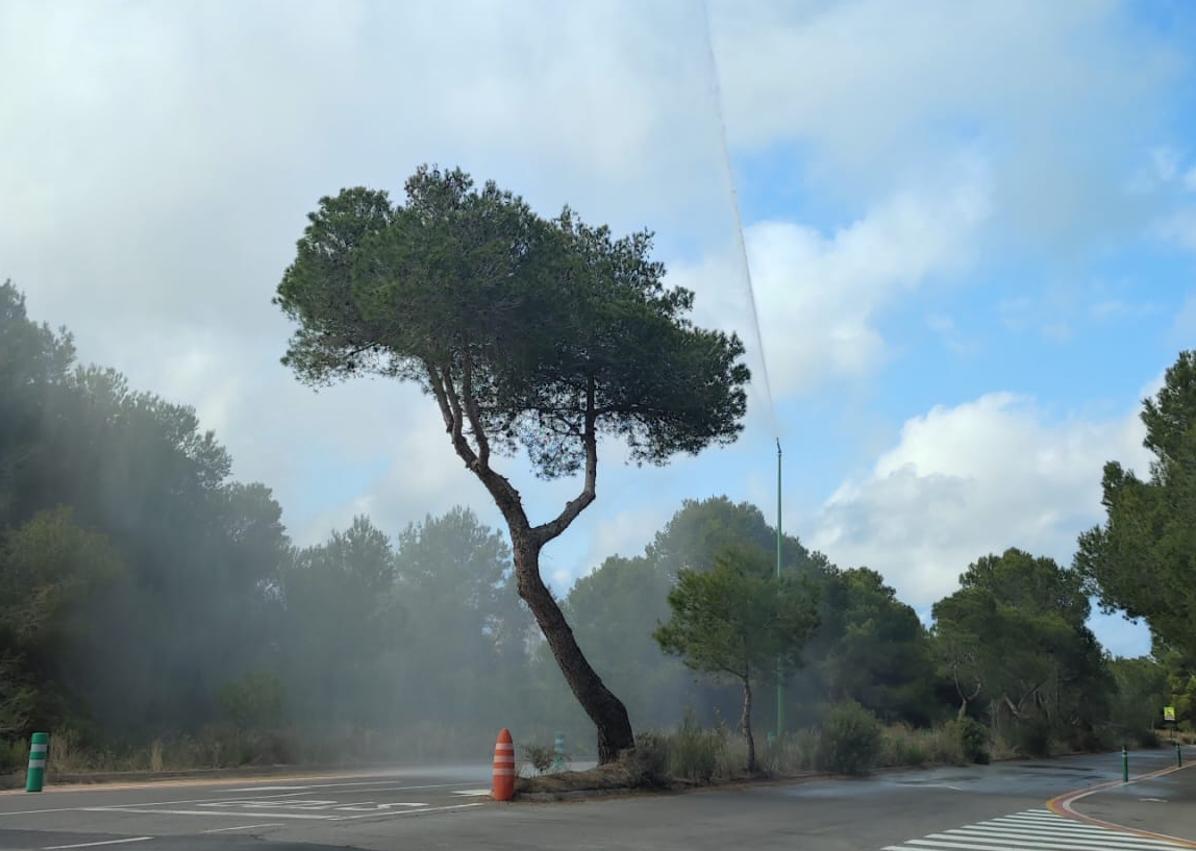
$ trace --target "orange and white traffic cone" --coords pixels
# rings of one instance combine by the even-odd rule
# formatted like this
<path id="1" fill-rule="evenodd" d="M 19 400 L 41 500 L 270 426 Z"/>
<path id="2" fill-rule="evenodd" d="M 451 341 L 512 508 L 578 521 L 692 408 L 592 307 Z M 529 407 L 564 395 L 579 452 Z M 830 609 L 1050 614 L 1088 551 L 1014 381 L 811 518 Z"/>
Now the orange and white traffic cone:
<path id="1" fill-rule="evenodd" d="M 507 728 L 503 728 L 500 732 L 496 741 L 493 765 L 492 787 L 491 796 L 495 801 L 508 801 L 512 799 L 514 794 L 515 768 L 514 746 L 510 732 Z"/>

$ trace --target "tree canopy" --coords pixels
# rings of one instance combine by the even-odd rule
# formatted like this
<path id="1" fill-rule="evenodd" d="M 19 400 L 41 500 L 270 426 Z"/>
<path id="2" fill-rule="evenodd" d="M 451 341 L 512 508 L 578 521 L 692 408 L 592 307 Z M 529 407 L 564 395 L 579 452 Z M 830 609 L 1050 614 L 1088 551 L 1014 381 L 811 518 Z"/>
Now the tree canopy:
<path id="1" fill-rule="evenodd" d="M 744 698 L 740 725 L 748 744 L 748 771 L 756 771 L 756 759 L 751 724 L 753 683 L 774 682 L 777 677 L 801 664 L 803 646 L 817 623 L 816 595 L 811 585 L 791 577 L 775 577 L 769 552 L 747 544 L 718 554 L 712 569 L 705 571 L 683 569 L 668 596 L 671 618 L 656 630 L 655 637 L 664 651 L 679 656 L 689 668 L 719 677 L 728 677 L 742 684 Z"/>
<path id="2" fill-rule="evenodd" d="M 551 220 L 535 213 L 521 198 L 489 181 L 479 189 L 465 172 L 421 166 L 407 181 L 405 203 L 393 205 L 385 192 L 357 187 L 320 200 L 277 290 L 276 304 L 299 325 L 284 359 L 304 381 L 319 384 L 367 373 L 412 380 L 435 399 L 454 451 L 487 489 L 509 526 L 519 595 L 527 602 L 571 688 L 597 727 L 600 761 L 608 761 L 635 744 L 626 710 L 589 664 L 539 571 L 539 552 L 595 500 L 599 441 L 604 435 L 623 439 L 634 462 L 664 464 L 672 455 L 734 441 L 746 409 L 744 347 L 736 336 L 695 327 L 689 318 L 694 293 L 663 284 L 664 266 L 651 258 L 652 238 L 647 230 L 616 239 L 607 227 L 588 226 L 569 208 Z M 492 452 L 511 452 L 524 449 L 537 475 L 549 479 L 584 471 L 582 489 L 551 520 L 532 525 L 516 487 L 492 466 Z"/>
<path id="3" fill-rule="evenodd" d="M 1144 400 L 1141 418 L 1146 428 L 1145 447 L 1155 456 L 1145 481 L 1113 460 L 1105 465 L 1102 483 L 1106 522 L 1080 535 L 1074 567 L 1088 580 L 1088 587 L 1108 610 L 1124 609 L 1129 617 L 1144 617 L 1156 637 L 1196 658 L 1196 585 L 1191 581 L 1196 574 L 1196 509 L 1196 352 L 1186 350 L 1166 372 L 1163 386 L 1154 398 Z"/>
<path id="4" fill-rule="evenodd" d="M 999 556 L 987 555 L 972 563 L 960 578 L 961 589 L 936 603 L 933 610 L 938 651 L 959 691 L 962 714 L 969 701 L 979 697 L 987 698 L 994 712 L 1020 722 L 1034 721 L 1076 736 L 1088 732 L 1114 687 L 1104 666 L 1099 644 L 1085 623 L 1091 609 L 1080 575 L 1060 568 L 1051 558 L 1036 558 L 1012 547 Z"/>
<path id="5" fill-rule="evenodd" d="M 393 206 L 387 193 L 358 187 L 322 199 L 278 288 L 277 304 L 300 325 L 284 360 L 304 379 L 317 384 L 365 373 L 412 379 L 438 400 L 448 426 L 475 439 L 476 462 L 485 465 L 491 449 L 526 448 L 539 474 L 550 478 L 577 472 L 586 460 L 586 442 L 607 432 L 627 439 L 634 460 L 662 464 L 673 454 L 735 439 L 745 409 L 748 368 L 740 362 L 744 349 L 737 337 L 694 327 L 686 317 L 694 302 L 691 291 L 663 285 L 664 265 L 651 259 L 652 237 L 647 231 L 616 239 L 608 228 L 587 226 L 568 208 L 553 220 L 536 215 L 522 199 L 488 181 L 479 190 L 464 171 L 422 167 L 406 182 L 406 202 Z"/>

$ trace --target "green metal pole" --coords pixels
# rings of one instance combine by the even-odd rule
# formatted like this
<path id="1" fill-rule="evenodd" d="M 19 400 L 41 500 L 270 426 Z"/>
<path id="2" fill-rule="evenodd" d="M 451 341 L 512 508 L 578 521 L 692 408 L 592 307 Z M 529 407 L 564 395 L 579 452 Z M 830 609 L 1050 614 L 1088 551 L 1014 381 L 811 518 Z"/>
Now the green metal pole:
<path id="1" fill-rule="evenodd" d="M 1177 739 L 1176 744 L 1176 749 L 1177 763 L 1178 767 L 1183 767 L 1183 758 L 1181 744 Z"/>
<path id="2" fill-rule="evenodd" d="M 31 739 L 28 764 L 26 790 L 28 792 L 41 792 L 43 787 L 45 770 L 47 760 L 49 737 L 48 733 L 33 733 Z"/>
<path id="3" fill-rule="evenodd" d="M 782 452 L 778 436 L 777 441 L 777 508 L 776 531 L 776 576 L 778 580 L 781 578 L 782 550 Z M 784 688 L 782 678 L 782 660 L 778 656 L 777 665 L 777 686 L 776 697 L 777 701 L 776 714 L 776 734 L 778 742 L 782 734 L 784 722 L 783 715 L 783 696 Z"/>
<path id="4" fill-rule="evenodd" d="M 556 732 L 554 740 L 554 758 L 553 767 L 557 770 L 563 770 L 566 763 L 566 754 L 565 735 L 561 732 Z"/>
<path id="5" fill-rule="evenodd" d="M 1123 782 L 1128 782 L 1129 778 L 1128 761 L 1128 753 L 1126 748 L 1123 744 L 1122 754 Z"/>

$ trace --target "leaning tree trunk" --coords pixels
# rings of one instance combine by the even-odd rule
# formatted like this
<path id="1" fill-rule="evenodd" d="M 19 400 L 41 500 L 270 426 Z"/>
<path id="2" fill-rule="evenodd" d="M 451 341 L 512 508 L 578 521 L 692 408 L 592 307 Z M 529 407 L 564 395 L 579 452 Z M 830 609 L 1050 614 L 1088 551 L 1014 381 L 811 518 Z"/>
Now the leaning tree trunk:
<path id="1" fill-rule="evenodd" d="M 588 381 L 584 420 L 585 478 L 582 493 L 567 503 L 557 518 L 538 526 L 530 526 L 519 494 L 506 478 L 489 467 L 490 447 L 472 385 L 472 362 L 467 348 L 464 352 L 461 393 L 455 386 L 451 364 L 425 363 L 429 387 L 436 398 L 455 451 L 488 490 L 506 520 L 511 538 L 519 596 L 527 603 L 575 697 L 596 726 L 599 764 L 614 761 L 620 752 L 634 747 L 634 738 L 626 708 L 605 686 L 581 651 L 568 624 L 539 573 L 539 555 L 544 544 L 561 534 L 596 497 L 597 438 L 594 377 Z M 467 417 L 477 447 L 471 447 L 463 432 Z"/>
<path id="2" fill-rule="evenodd" d="M 634 739 L 628 714 L 623 704 L 606 686 L 585 657 L 575 639 L 572 631 L 552 595 L 542 580 L 539 569 L 539 551 L 533 544 L 524 543 L 515 545 L 514 554 L 518 593 L 529 607 L 547 641 L 560 669 L 576 698 L 597 728 L 598 763 L 602 764 L 614 761 L 620 752 L 634 747 Z"/>
<path id="3" fill-rule="evenodd" d="M 745 678 L 743 692 L 743 704 L 741 720 L 741 730 L 747 741 L 748 751 L 748 760 L 747 769 L 749 773 L 755 773 L 757 769 L 756 754 L 751 726 L 752 696 L 750 681 Z"/>

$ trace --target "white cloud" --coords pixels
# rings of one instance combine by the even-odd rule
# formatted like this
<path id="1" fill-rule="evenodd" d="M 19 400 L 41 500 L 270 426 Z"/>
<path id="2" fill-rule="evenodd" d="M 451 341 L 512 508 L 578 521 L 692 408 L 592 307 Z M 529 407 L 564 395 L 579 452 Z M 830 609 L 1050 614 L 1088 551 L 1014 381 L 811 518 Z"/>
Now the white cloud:
<path id="1" fill-rule="evenodd" d="M 868 209 L 860 219 L 827 234 L 811 226 L 778 220 L 755 223 L 746 230 L 746 241 L 773 391 L 781 397 L 841 376 L 857 377 L 872 373 L 886 357 L 886 345 L 876 324 L 883 310 L 929 281 L 966 269 L 989 211 L 988 183 L 983 165 L 969 158 L 948 169 L 952 181 L 940 180 L 902 191 Z M 752 350 L 758 349 L 748 314 L 748 297 L 741 270 L 728 254 L 709 258 L 701 267 L 675 267 L 670 280 L 696 290 L 699 320 L 738 331 Z"/>
<path id="2" fill-rule="evenodd" d="M 676 507 L 658 503 L 650 506 L 644 506 L 612 512 L 602 517 L 593 525 L 588 538 L 587 549 L 581 569 L 582 573 L 588 572 L 599 566 L 602 560 L 613 555 L 629 557 L 641 554 L 646 546 L 667 522 Z"/>
<path id="3" fill-rule="evenodd" d="M 26 289 L 34 316 L 75 330 L 83 358 L 118 367 L 138 386 L 194 405 L 234 453 L 237 475 L 273 485 L 297 537 L 307 541 L 365 509 L 388 530 L 460 500 L 486 511 L 489 502 L 452 455 L 425 400 L 380 381 L 312 394 L 276 363 L 290 330 L 269 299 L 316 198 L 355 182 L 396 189 L 421 160 L 457 163 L 520 190 L 544 212 L 570 201 L 587 217 L 623 229 L 655 227 L 678 280 L 701 278 L 703 314 L 743 329 L 743 290 L 716 243 L 729 223 L 699 8 L 691 3 L 309 2 L 109 4 L 16 2 L 0 4 L 0 191 L 11 213 L 0 227 L 0 274 Z M 857 220 L 837 227 L 825 214 L 787 220 L 785 210 L 748 230 L 767 343 L 781 391 L 870 372 L 889 350 L 880 330 L 883 313 L 925 282 L 965 270 L 997 218 L 1052 239 L 1060 226 L 1127 205 L 1106 202 L 1119 183 L 1120 153 L 1141 139 L 1168 54 L 1118 32 L 1115 5 L 909 3 L 896 16 L 887 2 L 713 5 L 729 132 L 738 152 L 801 150 L 778 169 L 800 171 L 814 210 L 861 210 Z M 544 485 L 526 482 L 529 501 L 555 507 L 574 484 Z"/>
<path id="4" fill-rule="evenodd" d="M 1196 335 L 1196 292 L 1187 296 L 1177 312 L 1172 325 L 1172 336 L 1182 342 L 1185 347 L 1191 345 L 1191 341 Z"/>
<path id="5" fill-rule="evenodd" d="M 1149 151 L 1155 177 L 1160 181 L 1165 183 L 1173 180 L 1178 176 L 1181 157 L 1179 152 L 1169 146 L 1156 146 Z"/>
<path id="6" fill-rule="evenodd" d="M 880 456 L 868 476 L 845 482 L 822 507 L 810 543 L 841 565 L 865 564 L 881 571 L 904 599 L 919 607 L 927 605 L 955 589 L 958 575 L 977 557 L 1013 546 L 1069 563 L 1077 534 L 1100 520 L 1100 480 L 1103 463 L 1114 458 L 1143 472 L 1148 457 L 1141 446 L 1142 428 L 1136 414 L 1097 423 L 1076 418 L 1054 423 L 1029 400 L 1007 393 L 993 393 L 954 407 L 939 406 L 904 423 L 897 445 Z"/>
<path id="7" fill-rule="evenodd" d="M 1123 183 L 1129 164 L 1139 156 L 1142 132 L 1158 119 L 1154 108 L 1161 83 L 1173 78 L 1184 61 L 1179 53 L 1132 24 L 1125 3 L 1043 3 L 1032 0 L 963 4 L 946 0 L 901 3 L 899 13 L 888 0 L 851 0 L 847 2 L 715 6 L 716 41 L 728 104 L 728 126 L 737 145 L 767 149 L 782 140 L 796 141 L 814 159 L 810 171 L 820 189 L 833 193 L 868 192 L 914 167 L 930 167 L 963 146 L 973 146 L 993 156 L 995 201 L 1004 226 L 1019 238 L 1048 248 L 1101 235 L 1141 217 L 1143 211 L 1125 202 Z"/>
<path id="8" fill-rule="evenodd" d="M 1187 250 L 1196 251 L 1196 208 L 1183 208 L 1174 212 L 1163 219 L 1156 225 L 1155 231 L 1163 239 Z"/>

